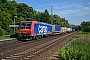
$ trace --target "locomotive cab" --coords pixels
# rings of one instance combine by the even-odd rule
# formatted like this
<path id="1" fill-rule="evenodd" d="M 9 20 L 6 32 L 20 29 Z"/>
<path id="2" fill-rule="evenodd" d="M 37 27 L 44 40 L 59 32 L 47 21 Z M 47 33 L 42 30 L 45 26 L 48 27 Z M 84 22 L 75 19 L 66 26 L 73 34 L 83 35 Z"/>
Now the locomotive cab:
<path id="1" fill-rule="evenodd" d="M 28 34 L 29 33 L 30 35 L 31 31 L 31 28 L 32 22 L 23 22 L 20 24 L 20 28 L 19 33 L 24 34 Z"/>
<path id="2" fill-rule="evenodd" d="M 34 26 L 36 23 L 36 21 L 22 21 L 20 25 L 19 34 L 18 35 L 18 39 L 21 39 L 19 40 L 24 39 L 28 39 L 26 38 L 31 39 L 34 35 L 33 30 L 34 32 Z"/>

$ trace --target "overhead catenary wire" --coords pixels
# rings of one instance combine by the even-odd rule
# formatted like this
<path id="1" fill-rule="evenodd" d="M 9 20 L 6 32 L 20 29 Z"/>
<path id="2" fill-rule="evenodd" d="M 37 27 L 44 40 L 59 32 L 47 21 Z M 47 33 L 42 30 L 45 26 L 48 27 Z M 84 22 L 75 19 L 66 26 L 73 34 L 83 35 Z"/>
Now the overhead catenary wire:
<path id="1" fill-rule="evenodd" d="M 49 4 L 47 5 L 50 5 L 51 9 L 51 15 L 53 14 L 53 10 L 52 9 L 53 9 L 52 5 L 47 2 L 47 0 L 45 1 Z"/>
<path id="2" fill-rule="evenodd" d="M 55 8 L 56 7 L 54 7 L 50 4 L 46 1 L 48 4 L 49 5 L 50 5 L 51 9 L 51 10 L 46 7 L 48 6 L 46 6 L 38 0 L 35 0 L 45 7 L 50 11 L 51 11 L 51 21 L 52 19 L 51 23 L 53 24 L 53 19 L 52 21 L 53 17 L 52 15 L 53 15 L 53 8 Z M 65 17 L 62 13 L 61 15 Z M 57 10 L 54 9 L 54 10 L 55 11 Z"/>
<path id="3" fill-rule="evenodd" d="M 46 1 L 51 7 L 51 21 L 53 18 L 52 16 L 53 14 L 52 6 Z M 42 3 L 38 0 L 35 0 L 45 7 L 50 11 L 50 9 L 49 9 Z M 53 24 L 53 21 L 50 22 Z"/>
<path id="4" fill-rule="evenodd" d="M 48 3 L 47 0 L 45 0 L 48 4 L 49 5 L 51 6 L 52 5 Z"/>
<path id="5" fill-rule="evenodd" d="M 42 5 L 49 10 L 45 5 L 38 0 L 35 0 L 38 2 Z"/>

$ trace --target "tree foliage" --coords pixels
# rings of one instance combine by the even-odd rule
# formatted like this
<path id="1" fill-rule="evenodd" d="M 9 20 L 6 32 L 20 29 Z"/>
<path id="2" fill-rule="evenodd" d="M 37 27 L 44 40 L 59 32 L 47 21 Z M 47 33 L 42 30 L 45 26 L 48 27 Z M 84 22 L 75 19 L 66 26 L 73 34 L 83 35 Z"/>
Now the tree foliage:
<path id="1" fill-rule="evenodd" d="M 63 27 L 70 27 L 70 24 L 67 22 L 69 21 L 64 18 L 59 17 L 59 16 L 54 14 L 53 17 L 52 22 L 53 20 L 53 24 L 57 24 Z"/>
<path id="2" fill-rule="evenodd" d="M 16 16 L 16 6 L 12 3 L 14 2 L 8 2 L 5 0 L 5 2 L 4 4 L 1 0 L 2 5 L 1 3 L 0 8 L 0 10 L 3 11 L 4 11 L 11 14 L 11 17 L 12 19 L 15 14 Z M 4 1 L 4 0 L 3 0 L 3 1 Z"/>
<path id="3" fill-rule="evenodd" d="M 5 34 L 7 34 L 8 35 L 12 33 L 11 30 L 12 30 L 9 26 L 11 23 L 12 25 L 12 19 L 10 17 L 12 16 L 10 14 L 5 12 L 6 11 L 1 11 L 0 9 L 0 25 L 3 30 L 4 30 Z"/>
<path id="4" fill-rule="evenodd" d="M 33 18 L 35 14 L 35 12 L 33 8 L 28 6 L 27 4 L 23 3 L 19 3 L 17 6 L 17 13 L 18 17 L 22 16 L 24 18 Z"/>
<path id="5" fill-rule="evenodd" d="M 81 27 L 82 31 L 89 32 L 90 32 L 90 21 L 86 22 L 84 20 L 81 24 Z"/>
<path id="6" fill-rule="evenodd" d="M 12 16 L 10 14 L 5 12 L 6 11 L 1 11 L 0 9 L 0 24 L 1 28 L 5 29 L 7 27 L 12 23 L 12 19 L 10 17 Z"/>
<path id="7" fill-rule="evenodd" d="M 0 36 L 3 36 L 4 35 L 4 31 L 0 26 Z"/>

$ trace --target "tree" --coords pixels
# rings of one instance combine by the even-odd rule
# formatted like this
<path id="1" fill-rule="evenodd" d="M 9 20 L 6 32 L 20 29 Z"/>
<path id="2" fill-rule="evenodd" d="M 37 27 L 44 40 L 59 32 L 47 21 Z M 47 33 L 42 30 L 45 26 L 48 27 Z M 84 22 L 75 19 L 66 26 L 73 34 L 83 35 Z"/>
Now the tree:
<path id="1" fill-rule="evenodd" d="M 35 10 L 31 7 L 30 8 L 27 4 L 23 3 L 19 3 L 17 7 L 17 13 L 19 18 L 20 16 L 24 18 L 24 19 L 29 18 L 33 18 L 35 14 Z"/>
<path id="2" fill-rule="evenodd" d="M 1 0 L 2 3 L 7 3 L 7 0 Z"/>
<path id="3" fill-rule="evenodd" d="M 1 27 L 2 28 L 4 29 L 12 23 L 12 19 L 10 17 L 12 16 L 10 14 L 5 12 L 6 11 L 1 11 L 0 9 L 0 15 Z"/>
<path id="4" fill-rule="evenodd" d="M 4 11 L 11 14 L 11 17 L 12 19 L 15 14 L 16 16 L 16 6 L 13 6 L 15 5 L 11 2 L 6 2 L 8 3 L 2 4 L 0 6 L 0 10 L 3 11 Z"/>
<path id="5" fill-rule="evenodd" d="M 6 11 L 1 11 L 0 9 L 0 24 L 1 28 L 5 30 L 6 31 L 5 34 L 8 30 L 8 28 L 11 23 L 12 25 L 12 19 L 10 17 L 12 16 L 10 14 L 5 12 Z M 10 27 L 9 29 L 9 31 L 10 29 L 9 34 L 11 31 Z"/>
<path id="6" fill-rule="evenodd" d="M 17 22 L 14 24 L 19 25 L 20 25 L 21 21 L 26 20 L 24 18 L 20 16 L 20 18 L 16 18 L 15 22 Z"/>
<path id="7" fill-rule="evenodd" d="M 50 14 L 49 16 L 48 10 L 43 11 L 45 12 L 41 12 L 37 11 L 35 15 L 36 20 L 41 21 L 39 22 L 44 22 L 49 23 L 50 19 Z"/>
<path id="8" fill-rule="evenodd" d="M 81 24 L 81 30 L 86 32 L 90 32 L 90 21 L 86 22 L 84 20 Z"/>
<path id="9" fill-rule="evenodd" d="M 54 18 L 52 18 L 53 24 L 57 24 L 63 27 L 70 27 L 70 24 L 67 22 L 69 21 L 64 18 L 59 18 L 61 17 L 55 14 L 51 16 Z"/>
<path id="10" fill-rule="evenodd" d="M 38 21 L 42 20 L 41 19 L 41 12 L 37 11 L 36 10 L 35 19 Z"/>

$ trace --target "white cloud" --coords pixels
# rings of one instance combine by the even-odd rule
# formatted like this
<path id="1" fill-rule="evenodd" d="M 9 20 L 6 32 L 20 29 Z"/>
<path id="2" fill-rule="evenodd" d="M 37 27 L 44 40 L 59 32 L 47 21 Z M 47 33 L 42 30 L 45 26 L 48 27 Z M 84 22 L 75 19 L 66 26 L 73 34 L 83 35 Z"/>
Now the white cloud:
<path id="1" fill-rule="evenodd" d="M 81 16 L 90 15 L 90 7 L 88 5 L 88 7 L 76 5 L 75 7 L 78 7 L 73 9 L 68 9 L 64 10 L 63 7 L 61 10 L 58 6 L 57 8 L 58 10 L 54 12 L 59 15 L 60 15 L 60 14 L 64 16 L 64 15 L 68 15 Z M 68 6 L 70 6 L 69 4 Z M 72 5 L 71 4 L 71 6 L 72 6 Z M 80 8 L 79 9 L 79 7 L 80 7 Z"/>
<path id="2" fill-rule="evenodd" d="M 83 10 L 90 11 L 90 7 L 83 7 Z"/>
<path id="3" fill-rule="evenodd" d="M 70 8 L 74 6 L 73 4 L 71 5 L 66 4 L 61 6 L 64 8 Z"/>
<path id="4" fill-rule="evenodd" d="M 60 14 L 67 15 L 65 14 L 70 14 L 74 12 L 74 10 L 63 10 L 65 11 L 60 11 Z"/>
<path id="5" fill-rule="evenodd" d="M 90 5 L 90 2 L 87 4 Z"/>
<path id="6" fill-rule="evenodd" d="M 90 6 L 83 6 L 83 4 L 74 4 L 76 3 L 72 4 L 67 4 L 59 5 L 60 3 L 56 4 L 52 4 L 54 5 L 53 8 L 53 14 L 58 14 L 60 17 L 61 15 L 64 16 L 70 15 L 73 16 L 71 15 L 76 16 L 83 16 L 90 15 Z M 89 2 L 88 4 L 90 4 Z M 52 5 L 51 3 L 50 5 Z M 49 11 L 50 13 L 50 10 Z"/>
<path id="7" fill-rule="evenodd" d="M 83 7 L 80 9 L 76 9 L 76 11 L 75 15 L 77 16 L 81 16 L 90 15 L 90 7 Z M 77 13 L 77 14 L 76 15 L 76 13 Z"/>
<path id="8" fill-rule="evenodd" d="M 61 9 L 61 8 L 57 6 L 52 8 L 54 12 L 55 11 L 60 11 Z"/>
<path id="9" fill-rule="evenodd" d="M 78 8 L 83 7 L 79 4 L 73 3 L 75 4 L 66 4 L 62 5 L 62 8 Z"/>
<path id="10" fill-rule="evenodd" d="M 43 5 L 38 5 L 35 7 L 43 7 Z"/>
<path id="11" fill-rule="evenodd" d="M 60 7 L 54 7 L 54 9 L 60 10 Z"/>
<path id="12" fill-rule="evenodd" d="M 82 8 L 84 6 L 80 5 L 77 5 L 73 7 L 77 8 Z"/>

